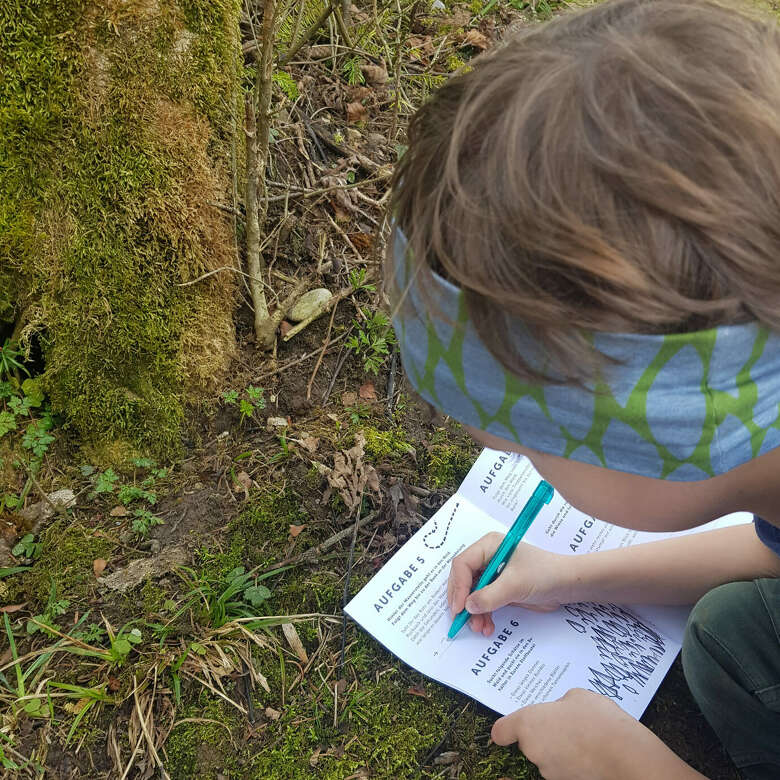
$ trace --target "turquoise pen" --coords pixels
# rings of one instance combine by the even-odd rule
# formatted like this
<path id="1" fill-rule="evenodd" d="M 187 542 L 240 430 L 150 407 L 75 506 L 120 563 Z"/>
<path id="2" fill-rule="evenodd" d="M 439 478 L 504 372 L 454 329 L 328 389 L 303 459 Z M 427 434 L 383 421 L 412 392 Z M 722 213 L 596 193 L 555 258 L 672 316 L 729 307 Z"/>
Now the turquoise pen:
<path id="1" fill-rule="evenodd" d="M 544 505 L 549 503 L 554 494 L 554 489 L 548 482 L 541 480 L 488 564 L 471 592 L 481 589 L 491 583 L 501 572 L 511 557 L 518 544 Z M 469 619 L 470 614 L 465 608 L 454 619 L 448 634 L 448 638 L 453 639 Z"/>

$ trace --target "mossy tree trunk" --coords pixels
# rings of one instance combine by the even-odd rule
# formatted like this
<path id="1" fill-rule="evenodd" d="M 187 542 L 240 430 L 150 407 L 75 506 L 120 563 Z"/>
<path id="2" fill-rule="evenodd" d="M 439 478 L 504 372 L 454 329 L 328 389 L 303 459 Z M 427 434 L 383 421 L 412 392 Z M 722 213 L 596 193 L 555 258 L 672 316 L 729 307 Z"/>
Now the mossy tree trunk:
<path id="1" fill-rule="evenodd" d="M 0 6 L 0 340 L 15 331 L 24 344 L 40 343 L 44 363 L 43 380 L 54 408 L 83 439 L 104 443 L 120 440 L 149 451 L 169 451 L 177 446 L 184 403 L 214 386 L 234 350 L 233 314 L 235 274 L 225 270 L 188 285 L 214 269 L 236 265 L 234 225 L 214 204 L 235 202 L 235 143 L 241 123 L 239 22 L 240 0 L 152 0 L 93 2 L 82 0 L 13 0 Z"/>

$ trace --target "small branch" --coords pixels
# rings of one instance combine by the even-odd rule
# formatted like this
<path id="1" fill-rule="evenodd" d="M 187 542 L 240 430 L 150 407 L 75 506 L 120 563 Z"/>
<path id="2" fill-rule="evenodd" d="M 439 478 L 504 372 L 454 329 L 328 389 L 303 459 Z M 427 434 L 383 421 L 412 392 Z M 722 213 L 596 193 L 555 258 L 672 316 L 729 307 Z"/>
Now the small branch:
<path id="1" fill-rule="evenodd" d="M 331 315 L 327 331 L 323 343 L 322 349 L 319 356 L 309 380 L 307 384 L 306 399 L 308 402 L 311 398 L 311 392 L 313 383 L 328 347 L 330 343 L 330 337 L 337 307 L 337 302 L 332 308 Z"/>
<path id="2" fill-rule="evenodd" d="M 335 6 L 335 2 L 331 2 L 326 7 L 295 44 L 291 44 L 291 48 L 279 59 L 279 64 L 283 66 L 289 62 L 298 52 L 317 32 L 323 25 L 334 10 Z"/>

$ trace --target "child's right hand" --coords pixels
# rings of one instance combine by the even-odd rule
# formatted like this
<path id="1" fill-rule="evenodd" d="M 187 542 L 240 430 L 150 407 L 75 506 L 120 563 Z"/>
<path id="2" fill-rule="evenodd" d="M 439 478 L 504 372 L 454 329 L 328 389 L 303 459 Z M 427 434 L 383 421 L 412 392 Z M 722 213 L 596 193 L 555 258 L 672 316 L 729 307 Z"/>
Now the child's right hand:
<path id="1" fill-rule="evenodd" d="M 498 548 L 503 538 L 502 534 L 494 532 L 484 536 L 453 559 L 449 577 L 447 594 L 449 607 L 454 618 L 465 606 L 472 615 L 469 622 L 471 629 L 489 636 L 495 628 L 491 612 L 509 604 L 517 605 L 533 611 L 554 611 L 562 604 L 574 602 L 570 587 L 572 557 L 549 552 L 521 542 L 500 575 L 489 585 L 469 595 L 480 574 Z"/>

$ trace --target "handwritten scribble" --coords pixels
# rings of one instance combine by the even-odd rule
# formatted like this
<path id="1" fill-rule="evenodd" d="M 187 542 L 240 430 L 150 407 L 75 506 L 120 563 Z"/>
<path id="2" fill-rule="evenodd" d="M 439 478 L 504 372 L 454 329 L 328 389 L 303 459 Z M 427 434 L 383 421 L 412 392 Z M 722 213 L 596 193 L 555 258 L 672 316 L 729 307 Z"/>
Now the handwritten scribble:
<path id="1" fill-rule="evenodd" d="M 646 685 L 665 653 L 664 640 L 658 633 L 626 609 L 614 604 L 581 603 L 568 605 L 563 608 L 571 617 L 566 619 L 569 626 L 578 633 L 588 635 L 595 645 L 601 663 L 599 668 L 589 667 L 590 676 L 588 682 L 591 690 L 621 701 L 626 693 L 635 695 Z"/>
<path id="2" fill-rule="evenodd" d="M 428 541 L 429 537 L 435 536 L 439 529 L 438 520 L 434 518 L 434 528 L 423 536 L 423 543 L 428 549 L 435 550 L 441 548 L 446 541 L 450 529 L 457 510 L 459 506 L 459 502 L 456 502 L 448 521 L 442 538 L 438 544 L 430 544 Z"/>

